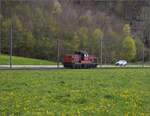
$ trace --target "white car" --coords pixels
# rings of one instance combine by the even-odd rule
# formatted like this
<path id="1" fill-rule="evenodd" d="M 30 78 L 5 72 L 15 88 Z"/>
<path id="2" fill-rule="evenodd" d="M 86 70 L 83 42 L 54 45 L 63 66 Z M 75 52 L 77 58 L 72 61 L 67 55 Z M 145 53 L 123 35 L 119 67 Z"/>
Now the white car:
<path id="1" fill-rule="evenodd" d="M 115 65 L 120 66 L 126 66 L 127 65 L 127 61 L 125 60 L 120 60 L 116 62 Z"/>

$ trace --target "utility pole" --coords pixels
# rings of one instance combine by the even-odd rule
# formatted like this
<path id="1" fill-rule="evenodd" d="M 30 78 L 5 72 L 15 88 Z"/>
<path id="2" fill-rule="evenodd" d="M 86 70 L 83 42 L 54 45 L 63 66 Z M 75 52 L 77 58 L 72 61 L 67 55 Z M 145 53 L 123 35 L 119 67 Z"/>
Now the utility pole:
<path id="1" fill-rule="evenodd" d="M 2 35 L 1 37 L 1 29 L 0 32 L 0 56 L 1 54 L 1 45 L 2 47 L 1 41 L 2 43 L 1 39 Z"/>
<path id="2" fill-rule="evenodd" d="M 59 68 L 59 62 L 60 54 L 59 43 L 59 39 L 57 39 L 57 68 Z"/>
<path id="3" fill-rule="evenodd" d="M 102 37 L 101 40 L 101 50 L 100 54 L 101 52 L 100 57 L 101 57 L 100 60 L 101 58 L 100 63 L 101 68 L 102 66 L 102 56 L 103 58 L 102 54 L 103 50 L 102 49 L 103 45 L 102 47 Z"/>
<path id="4" fill-rule="evenodd" d="M 148 33 L 149 43 L 149 50 L 150 48 L 150 32 Z M 150 49 L 149 51 L 149 63 L 150 61 Z M 149 64 L 150 66 L 150 63 Z"/>
<path id="5" fill-rule="evenodd" d="M 144 67 L 144 63 L 145 53 L 144 54 L 145 50 L 144 47 L 145 47 L 144 43 L 145 44 L 144 38 L 144 34 L 142 32 L 141 37 L 143 39 L 142 43 L 143 41 L 142 52 L 142 67 Z"/>
<path id="6" fill-rule="evenodd" d="M 145 54 L 144 51 L 145 53 L 144 48 L 144 41 L 143 44 L 143 49 L 142 53 L 143 51 L 142 58 L 142 65 L 144 68 L 144 61 L 145 63 L 144 58 Z"/>
<path id="7" fill-rule="evenodd" d="M 12 48 L 13 42 L 12 44 L 13 40 L 11 39 L 13 39 L 12 35 L 13 37 L 13 26 L 11 24 L 10 35 L 10 40 L 9 44 L 10 48 L 10 59 L 9 60 L 10 68 L 12 68 L 12 51 L 13 53 Z"/>
<path id="8" fill-rule="evenodd" d="M 2 29 L 0 29 L 0 56 L 1 54 L 1 50 L 2 46 L 1 41 L 2 43 L 1 39 L 2 41 L 2 34 L 1 36 L 2 32 L 1 34 Z M 1 11 L 2 11 L 1 4 L 1 0 L 0 1 L 0 28 L 2 28 L 1 25 L 2 27 L 1 23 L 2 25 L 1 21 L 2 23 L 1 18 L 2 20 Z"/>

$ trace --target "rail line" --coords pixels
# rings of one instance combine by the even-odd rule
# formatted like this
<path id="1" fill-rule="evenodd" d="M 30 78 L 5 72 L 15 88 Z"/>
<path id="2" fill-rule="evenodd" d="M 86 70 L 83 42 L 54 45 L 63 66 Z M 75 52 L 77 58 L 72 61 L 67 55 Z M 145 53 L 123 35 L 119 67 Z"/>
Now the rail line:
<path id="1" fill-rule="evenodd" d="M 59 67 L 56 65 L 12 65 L 12 67 L 11 67 L 8 65 L 0 65 L 0 70 L 56 70 L 67 69 L 69 68 L 64 68 L 63 65 L 59 65 Z M 121 67 L 113 65 L 101 65 L 103 66 L 98 65 L 97 68 L 91 68 L 94 69 L 150 69 L 150 65 L 128 65 L 125 67 Z"/>

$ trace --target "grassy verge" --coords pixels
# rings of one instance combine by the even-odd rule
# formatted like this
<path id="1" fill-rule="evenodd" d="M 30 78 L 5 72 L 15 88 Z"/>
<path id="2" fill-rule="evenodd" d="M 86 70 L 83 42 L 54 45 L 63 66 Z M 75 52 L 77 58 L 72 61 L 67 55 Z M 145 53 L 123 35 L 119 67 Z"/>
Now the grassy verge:
<path id="1" fill-rule="evenodd" d="M 150 73 L 149 69 L 107 69 L 96 69 L 94 70 L 73 70 L 33 71 L 6 71 L 0 72 L 0 115 L 24 115 L 30 116 L 28 115 L 39 116 L 37 115 L 46 116 L 74 115 L 89 116 L 120 116 L 124 115 L 128 116 L 150 116 Z"/>
<path id="2" fill-rule="evenodd" d="M 29 58 L 21 57 L 13 56 L 12 59 L 12 63 L 15 65 L 50 65 L 57 64 L 54 62 L 43 60 L 41 60 Z M 0 65 L 5 65 L 9 64 L 9 56 L 7 55 L 0 55 Z"/>

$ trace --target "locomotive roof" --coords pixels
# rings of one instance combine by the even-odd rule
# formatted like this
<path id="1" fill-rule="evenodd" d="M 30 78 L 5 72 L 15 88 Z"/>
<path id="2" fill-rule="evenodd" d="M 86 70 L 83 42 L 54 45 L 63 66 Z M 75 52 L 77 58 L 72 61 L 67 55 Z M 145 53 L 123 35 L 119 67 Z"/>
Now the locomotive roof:
<path id="1" fill-rule="evenodd" d="M 88 54 L 86 51 L 82 50 L 80 51 L 75 52 L 75 54 Z"/>

